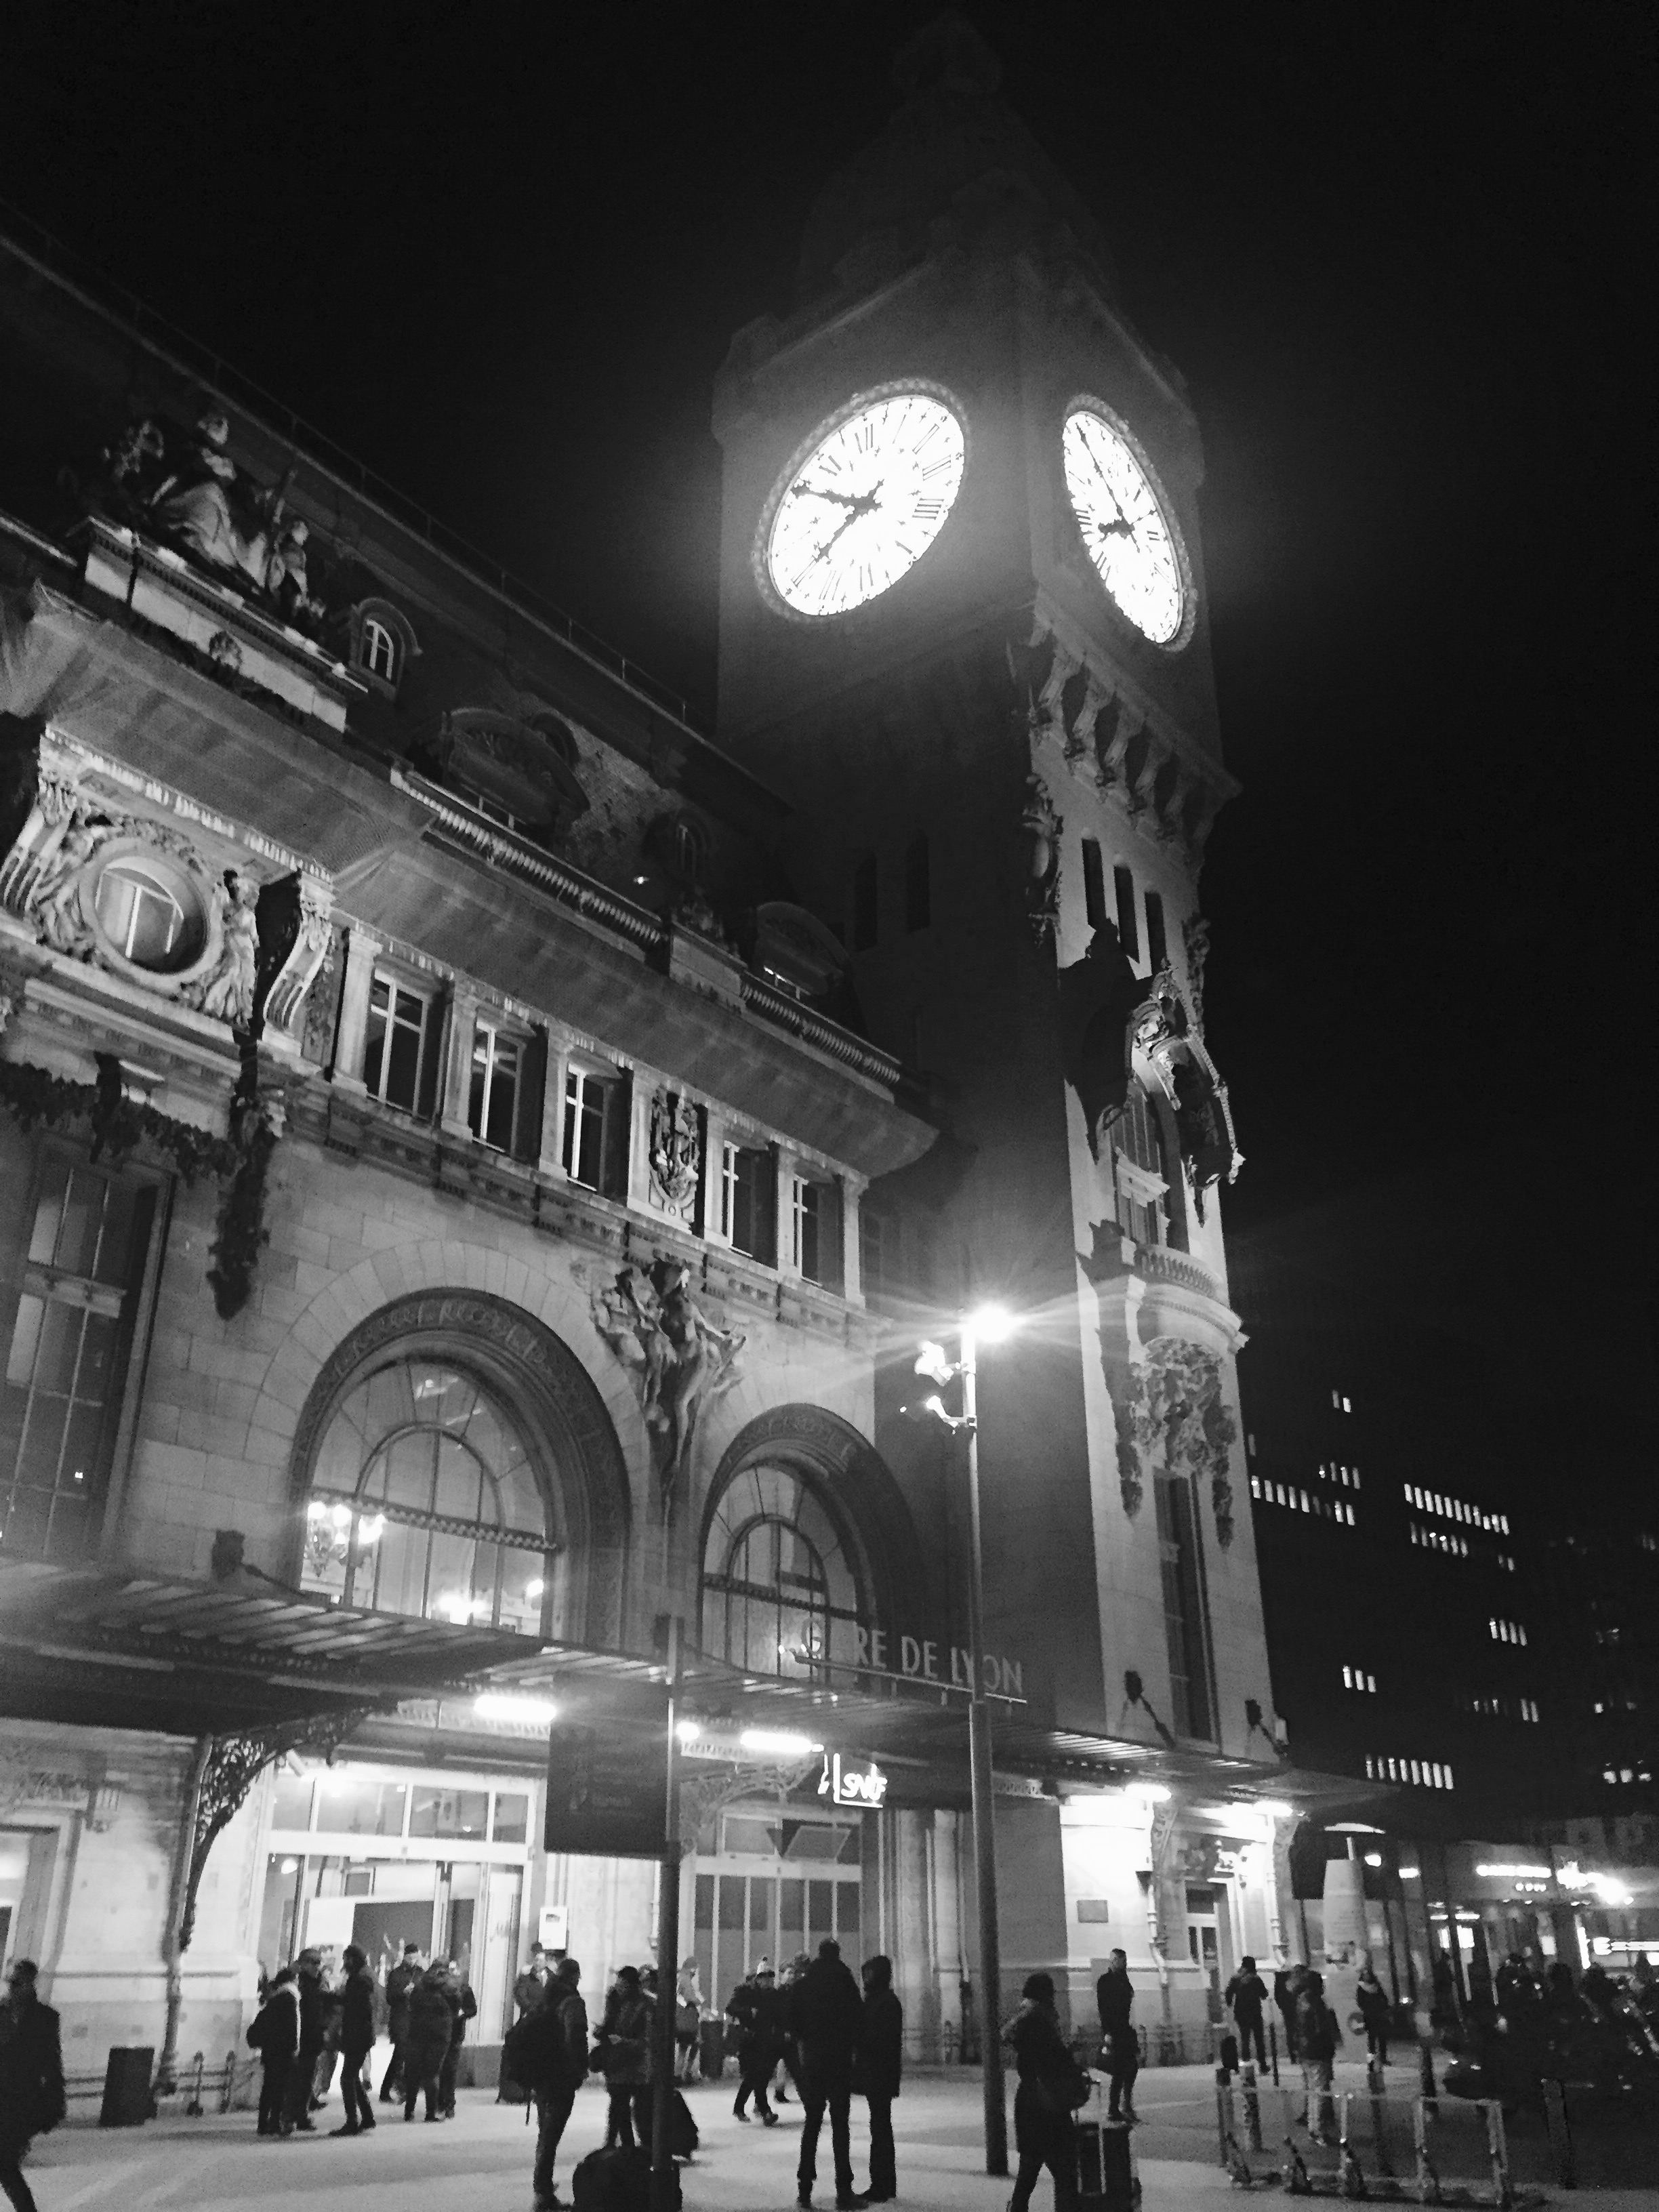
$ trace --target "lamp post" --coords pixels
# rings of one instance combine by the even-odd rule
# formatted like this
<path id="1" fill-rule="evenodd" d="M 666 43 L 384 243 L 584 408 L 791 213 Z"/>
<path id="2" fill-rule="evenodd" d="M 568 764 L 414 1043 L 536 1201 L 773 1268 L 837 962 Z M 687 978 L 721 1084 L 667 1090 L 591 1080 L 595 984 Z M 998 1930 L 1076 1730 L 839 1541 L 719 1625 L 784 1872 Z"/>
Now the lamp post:
<path id="1" fill-rule="evenodd" d="M 979 1930 L 978 1985 L 986 2170 L 991 2176 L 1006 2176 L 1009 2171 L 1004 2073 L 1000 2035 L 1000 1975 L 990 1706 L 985 1692 L 983 1663 L 983 1565 L 976 1404 L 976 1352 L 980 1343 L 998 1341 L 1010 1333 L 1014 1323 L 1003 1310 L 987 1306 L 962 1319 L 957 1359 L 951 1361 L 939 1345 L 923 1344 L 915 1371 L 942 1386 L 957 1376 L 962 1383 L 961 1416 L 951 1417 L 937 1395 L 905 1411 L 934 1418 L 966 1437 L 969 1541 L 968 1630 L 969 1647 L 969 1762 Z"/>

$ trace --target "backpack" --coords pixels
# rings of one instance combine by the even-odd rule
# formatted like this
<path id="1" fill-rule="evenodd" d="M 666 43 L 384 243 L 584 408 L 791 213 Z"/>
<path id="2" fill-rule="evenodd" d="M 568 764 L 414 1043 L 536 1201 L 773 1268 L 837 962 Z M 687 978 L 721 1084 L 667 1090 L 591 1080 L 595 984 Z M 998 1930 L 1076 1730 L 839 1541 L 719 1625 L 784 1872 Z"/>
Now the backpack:
<path id="1" fill-rule="evenodd" d="M 651 2175 L 649 2154 L 641 2148 L 619 2148 L 591 2152 L 574 2170 L 572 2186 L 574 2212 L 651 2212 Z M 678 2212 L 684 2203 L 677 2172 L 673 2174 L 669 2204 Z"/>

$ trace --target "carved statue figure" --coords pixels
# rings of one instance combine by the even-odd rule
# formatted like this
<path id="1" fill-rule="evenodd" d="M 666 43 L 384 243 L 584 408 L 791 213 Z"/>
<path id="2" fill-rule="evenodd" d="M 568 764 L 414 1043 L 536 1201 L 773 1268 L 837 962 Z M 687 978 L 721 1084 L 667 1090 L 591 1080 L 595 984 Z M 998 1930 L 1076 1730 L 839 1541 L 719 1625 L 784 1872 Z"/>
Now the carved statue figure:
<path id="1" fill-rule="evenodd" d="M 297 517 L 283 526 L 288 483 L 236 497 L 240 471 L 225 450 L 230 432 L 226 416 L 211 410 L 198 420 L 197 443 L 188 459 L 162 481 L 154 497 L 153 510 L 157 519 L 179 543 L 213 568 L 237 572 L 258 586 L 285 599 L 289 607 L 308 606 L 305 552 L 307 528 Z M 250 531 L 237 519 L 237 503 L 259 526 Z"/>
<path id="2" fill-rule="evenodd" d="M 33 917 L 41 941 L 64 953 L 77 954 L 88 949 L 94 940 L 79 897 L 81 872 L 100 844 L 112 834 L 114 824 L 75 822 L 64 832 L 50 857 L 38 868 L 25 896 L 25 910 Z"/>
<path id="3" fill-rule="evenodd" d="M 653 1184 L 665 1204 L 677 1208 L 684 1206 L 696 1193 L 701 1166 L 701 1137 L 696 1109 L 686 1097 L 659 1089 L 652 1102 L 647 1157 Z"/>
<path id="4" fill-rule="evenodd" d="M 234 878 L 234 889 L 222 883 L 215 888 L 216 908 L 220 927 L 221 953 L 213 969 L 181 994 L 183 1000 L 205 1014 L 244 1027 L 252 1017 L 255 986 L 258 940 L 255 909 L 261 886 L 250 874 Z"/>
<path id="5" fill-rule="evenodd" d="M 1063 823 L 1041 777 L 1029 776 L 1021 824 L 1024 886 L 1029 920 L 1036 941 L 1041 945 L 1052 933 L 1057 923 L 1060 885 L 1060 842 Z"/>
<path id="6" fill-rule="evenodd" d="M 699 1408 L 715 1390 L 735 1378 L 736 1364 L 746 1340 L 709 1322 L 690 1293 L 688 1267 L 678 1258 L 663 1255 L 645 1270 L 627 1267 L 592 1299 L 596 1328 L 635 1374 L 647 1425 L 659 1443 L 665 1491 L 688 1461 Z"/>

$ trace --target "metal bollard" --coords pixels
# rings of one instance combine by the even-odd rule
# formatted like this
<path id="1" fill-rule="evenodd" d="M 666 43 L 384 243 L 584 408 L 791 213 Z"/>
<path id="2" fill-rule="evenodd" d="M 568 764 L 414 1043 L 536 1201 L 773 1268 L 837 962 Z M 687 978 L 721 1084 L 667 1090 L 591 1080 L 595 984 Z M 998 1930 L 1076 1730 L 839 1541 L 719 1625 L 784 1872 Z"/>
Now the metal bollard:
<path id="1" fill-rule="evenodd" d="M 1369 2196 L 1365 2180 L 1352 2144 L 1350 2131 L 1352 2095 L 1348 2091 L 1340 2092 L 1338 2119 L 1340 2188 L 1344 2197 L 1363 2199 Z"/>
<path id="2" fill-rule="evenodd" d="M 1386 2086 L 1382 2066 L 1373 2058 L 1368 2062 L 1368 2085 L 1370 2097 L 1374 2147 L 1379 2177 L 1394 2179 L 1394 2169 L 1389 2155 L 1386 2122 Z"/>
<path id="3" fill-rule="evenodd" d="M 1419 2039 L 1419 2093 L 1429 2103 L 1431 2117 L 1437 2118 L 1437 2093 L 1434 2073 L 1432 2044 L 1426 2036 Z"/>
<path id="4" fill-rule="evenodd" d="M 1275 2088 L 1280 2086 L 1278 2040 L 1276 2023 L 1270 2020 L 1268 2023 L 1268 2045 L 1273 2080 Z"/>
<path id="5" fill-rule="evenodd" d="M 1431 2117 L 1430 2100 L 1419 2098 L 1413 2103 L 1413 2134 L 1418 2199 L 1423 2204 L 1440 2204 L 1443 2201 L 1438 2176 L 1428 2150 L 1428 2131 Z"/>
<path id="6" fill-rule="evenodd" d="M 223 2086 L 220 2094 L 219 2109 L 221 2114 L 227 2114 L 231 2111 L 234 2096 L 238 2054 L 233 2047 L 226 2055 Z"/>
<path id="7" fill-rule="evenodd" d="M 1558 2183 L 1565 2190 L 1577 2187 L 1576 2158 L 1563 2085 L 1559 2080 L 1546 2077 L 1541 2084 L 1547 2126 Z"/>
<path id="8" fill-rule="evenodd" d="M 1256 2075 L 1254 2063 L 1245 2061 L 1241 2070 L 1243 2114 L 1249 2148 L 1260 2152 L 1263 2147 L 1259 2097 L 1257 2094 Z"/>
<path id="9" fill-rule="evenodd" d="M 1219 2162 L 1224 2170 L 1230 2166 L 1231 2149 L 1235 2135 L 1232 2097 L 1229 2077 L 1224 2069 L 1218 2068 L 1215 2075 Z"/>
<path id="10" fill-rule="evenodd" d="M 190 2094 L 185 2108 L 185 2117 L 203 2117 L 202 2091 L 204 2066 L 204 2053 L 198 2050 L 191 2062 L 192 2071 Z"/>
<path id="11" fill-rule="evenodd" d="M 1483 2106 L 1495 2203 L 1504 2212 L 1514 2204 L 1515 2196 L 1509 2169 L 1505 2130 L 1501 2103 L 1495 2099 Z"/>

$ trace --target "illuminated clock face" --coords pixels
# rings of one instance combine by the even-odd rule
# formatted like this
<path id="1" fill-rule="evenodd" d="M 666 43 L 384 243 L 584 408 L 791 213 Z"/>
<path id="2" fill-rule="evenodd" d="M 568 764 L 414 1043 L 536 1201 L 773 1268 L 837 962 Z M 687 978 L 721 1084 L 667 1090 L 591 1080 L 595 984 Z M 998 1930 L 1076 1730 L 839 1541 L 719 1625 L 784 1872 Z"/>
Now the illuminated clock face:
<path id="1" fill-rule="evenodd" d="M 823 617 L 846 612 L 890 589 L 927 551 L 945 524 L 961 486 L 966 442 L 961 418 L 945 401 L 922 389 L 895 387 L 859 400 L 817 434 L 805 459 L 793 462 L 768 505 L 759 550 L 765 579 L 786 606 L 803 617 Z"/>
<path id="2" fill-rule="evenodd" d="M 1170 647 L 1184 641 L 1191 598 L 1188 568 L 1178 532 L 1153 483 L 1150 469 L 1124 428 L 1095 402 L 1074 405 L 1066 418 L 1061 443 L 1066 483 L 1090 557 L 1113 602 L 1131 623 L 1154 644 Z"/>

